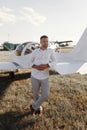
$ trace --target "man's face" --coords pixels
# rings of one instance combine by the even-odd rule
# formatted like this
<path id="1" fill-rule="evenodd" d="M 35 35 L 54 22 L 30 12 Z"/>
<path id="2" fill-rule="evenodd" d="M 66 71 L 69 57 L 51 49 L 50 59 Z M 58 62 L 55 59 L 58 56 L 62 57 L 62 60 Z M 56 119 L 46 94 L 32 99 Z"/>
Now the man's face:
<path id="1" fill-rule="evenodd" d="M 48 38 L 42 38 L 40 41 L 40 43 L 43 48 L 47 48 L 48 46 Z"/>

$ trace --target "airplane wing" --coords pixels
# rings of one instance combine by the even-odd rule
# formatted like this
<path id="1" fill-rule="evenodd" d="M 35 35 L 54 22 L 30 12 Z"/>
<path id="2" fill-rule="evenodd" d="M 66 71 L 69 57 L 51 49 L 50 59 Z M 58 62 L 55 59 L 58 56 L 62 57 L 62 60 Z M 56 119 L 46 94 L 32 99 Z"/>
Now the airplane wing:
<path id="1" fill-rule="evenodd" d="M 8 70 L 9 71 L 18 69 L 16 65 L 14 63 L 10 62 L 0 62 L 0 70 Z"/>
<path id="2" fill-rule="evenodd" d="M 23 56 L 17 56 L 13 53 L 11 52 L 10 54 L 11 62 L 0 62 L 0 70 L 7 70 L 7 71 L 20 69 L 25 68 L 31 68 L 31 54 L 30 54 Z"/>
<path id="3" fill-rule="evenodd" d="M 56 63 L 53 67 L 53 69 L 57 72 L 62 75 L 70 74 L 74 73 L 87 74 L 87 62 L 62 62 L 64 63 L 60 62 L 62 63 Z"/>
<path id="4" fill-rule="evenodd" d="M 12 62 L 13 62 L 19 65 L 19 68 L 31 68 L 31 59 L 32 55 L 31 57 L 32 54 L 24 55 L 20 56 L 16 56 L 14 53 L 10 53 L 10 55 L 9 55 Z"/>

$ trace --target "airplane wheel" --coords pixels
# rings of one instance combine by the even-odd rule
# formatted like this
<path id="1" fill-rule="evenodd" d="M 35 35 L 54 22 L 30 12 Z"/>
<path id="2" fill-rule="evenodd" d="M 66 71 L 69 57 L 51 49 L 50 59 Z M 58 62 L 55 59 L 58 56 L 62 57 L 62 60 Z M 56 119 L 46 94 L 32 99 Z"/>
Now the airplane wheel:
<path id="1" fill-rule="evenodd" d="M 14 76 L 14 72 L 10 72 L 9 75 L 10 78 L 13 79 L 15 75 Z"/>

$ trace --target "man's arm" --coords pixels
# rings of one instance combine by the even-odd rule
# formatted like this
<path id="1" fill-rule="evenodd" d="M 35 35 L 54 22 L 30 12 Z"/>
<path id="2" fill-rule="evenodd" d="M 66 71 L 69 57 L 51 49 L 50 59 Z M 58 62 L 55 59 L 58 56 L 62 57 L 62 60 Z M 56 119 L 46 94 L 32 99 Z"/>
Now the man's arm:
<path id="1" fill-rule="evenodd" d="M 35 53 L 34 55 L 35 51 L 35 49 L 31 54 L 30 59 L 31 63 L 30 65 L 31 69 L 34 63 L 35 55 Z"/>
<path id="2" fill-rule="evenodd" d="M 37 65 L 33 64 L 35 65 L 32 65 L 32 68 L 34 68 L 38 70 L 42 70 L 46 69 L 50 67 L 49 64 L 45 64 Z"/>
<path id="3" fill-rule="evenodd" d="M 48 64 L 52 69 L 54 65 L 57 61 L 56 56 L 54 51 L 52 49 L 51 57 L 50 58 L 50 62 Z"/>

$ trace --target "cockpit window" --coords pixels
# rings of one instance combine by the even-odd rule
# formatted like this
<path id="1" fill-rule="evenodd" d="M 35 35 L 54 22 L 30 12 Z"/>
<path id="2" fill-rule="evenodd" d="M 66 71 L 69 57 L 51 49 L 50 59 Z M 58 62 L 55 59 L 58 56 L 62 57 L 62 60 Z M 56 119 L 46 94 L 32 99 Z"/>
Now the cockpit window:
<path id="1" fill-rule="evenodd" d="M 15 49 L 15 54 L 18 56 L 20 56 L 22 51 L 24 47 L 23 43 L 22 45 L 17 46 L 16 51 Z"/>
<path id="2" fill-rule="evenodd" d="M 25 43 L 24 43 L 18 46 L 17 47 L 15 51 L 15 55 L 20 56 L 22 55 L 20 54 L 26 55 L 31 53 L 34 49 L 39 47 L 39 44 L 31 42 L 27 42 Z"/>
<path id="3" fill-rule="evenodd" d="M 33 45 L 28 46 L 25 51 L 24 54 L 25 55 L 29 54 L 35 49 L 35 45 L 31 44 Z"/>

